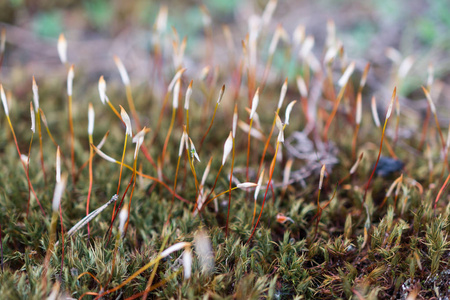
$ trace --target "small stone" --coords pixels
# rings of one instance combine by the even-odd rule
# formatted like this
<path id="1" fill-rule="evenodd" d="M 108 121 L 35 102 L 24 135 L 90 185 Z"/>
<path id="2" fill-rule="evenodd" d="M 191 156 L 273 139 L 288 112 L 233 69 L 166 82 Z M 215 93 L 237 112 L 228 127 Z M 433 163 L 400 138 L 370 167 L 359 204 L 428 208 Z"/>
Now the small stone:
<path id="1" fill-rule="evenodd" d="M 387 157 L 381 156 L 375 171 L 375 174 L 379 176 L 386 177 L 393 174 L 393 173 L 398 172 L 402 170 L 405 164 L 402 161 Z"/>

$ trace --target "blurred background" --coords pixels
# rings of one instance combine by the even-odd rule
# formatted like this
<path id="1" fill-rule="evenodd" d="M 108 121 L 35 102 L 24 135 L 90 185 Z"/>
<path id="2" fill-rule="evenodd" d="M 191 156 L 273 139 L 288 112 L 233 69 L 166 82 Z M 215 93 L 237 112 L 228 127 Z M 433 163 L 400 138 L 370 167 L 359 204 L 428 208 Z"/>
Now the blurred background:
<path id="1" fill-rule="evenodd" d="M 123 60 L 135 84 L 145 84 L 151 76 L 155 20 L 162 4 L 168 7 L 167 24 L 163 33 L 168 36 L 166 47 L 170 51 L 173 32 L 172 27 L 176 29 L 180 39 L 187 36 L 185 67 L 193 74 L 205 67 L 204 55 L 213 55 L 212 65 L 217 66 L 226 64 L 230 58 L 226 51 L 226 40 L 222 28 L 224 24 L 229 26 L 236 51 L 241 54 L 240 42 L 248 32 L 248 20 L 250 15 L 263 13 L 267 0 L 152 1 L 142 0 L 129 1 L 87 0 L 38 1 L 24 0 L 2 0 L 0 4 L 0 27 L 5 28 L 7 33 L 6 52 L 0 79 L 8 81 L 31 75 L 48 78 L 65 76 L 66 70 L 61 66 L 56 49 L 57 39 L 60 33 L 64 33 L 68 41 L 68 60 L 82 70 L 87 79 L 97 80 L 100 75 L 114 73 L 109 79 L 115 81 L 119 80 L 112 57 L 116 54 Z M 349 59 L 357 61 L 361 69 L 368 60 L 372 63 L 370 86 L 375 89 L 388 78 L 393 64 L 392 56 L 399 55 L 404 58 L 412 54 L 414 62 L 410 75 L 402 84 L 401 96 L 412 98 L 424 96 L 419 89 L 426 81 L 426 70 L 429 64 L 434 63 L 435 77 L 445 81 L 450 69 L 450 34 L 450 0 L 405 0 L 401 1 L 379 0 L 358 1 L 346 0 L 288 1 L 280 0 L 266 31 L 271 36 L 280 23 L 290 36 L 299 24 L 305 25 L 305 35 L 314 35 L 316 56 L 320 57 L 325 42 L 327 20 L 333 20 L 336 25 L 336 37 L 342 41 Z M 290 76 L 295 77 L 295 68 L 283 69 L 283 53 L 278 51 L 273 60 L 272 73 L 281 72 L 280 77 Z M 211 54 L 205 37 L 204 25 L 209 22 L 214 48 Z M 385 54 L 388 47 L 398 50 L 398 53 L 391 53 L 391 59 Z M 446 91 L 447 86 L 443 85 L 441 91 Z M 173 74 L 174 69 L 167 72 Z"/>

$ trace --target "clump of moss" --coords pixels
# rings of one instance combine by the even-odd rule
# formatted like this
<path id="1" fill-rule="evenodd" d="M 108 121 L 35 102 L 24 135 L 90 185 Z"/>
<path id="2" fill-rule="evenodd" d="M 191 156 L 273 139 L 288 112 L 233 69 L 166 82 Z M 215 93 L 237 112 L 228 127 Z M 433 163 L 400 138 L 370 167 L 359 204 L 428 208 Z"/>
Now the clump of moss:
<path id="1" fill-rule="evenodd" d="M 403 137 L 398 132 L 407 126 L 408 112 L 404 112 L 396 91 L 386 103 L 373 99 L 370 109 L 365 89 L 372 88 L 370 66 L 348 61 L 342 42 L 336 38 L 334 23 L 330 21 L 327 27 L 327 41 L 320 56 L 314 49 L 314 36 L 306 36 L 302 25 L 290 33 L 280 26 L 271 31 L 271 16 L 278 2 L 270 0 L 263 13 L 249 17 L 249 32 L 237 51 L 229 27 L 224 27 L 230 61 L 217 60 L 208 54 L 192 70 L 187 70 L 186 48 L 189 41 L 180 37 L 174 28 L 172 34 L 165 32 L 168 7 L 162 7 L 153 27 L 153 65 L 160 78 L 151 77 L 151 91 L 134 86 L 125 66 L 127 59 L 114 57 L 123 85 L 111 85 L 114 92 L 107 91 L 105 77 L 101 76 L 98 85 L 69 62 L 66 51 L 71 46 L 62 35 L 58 44 L 59 56 L 68 73 L 67 90 L 60 90 L 46 77 L 37 77 L 28 93 L 34 96 L 31 112 L 22 101 L 12 101 L 20 83 L 12 77 L 2 82 L 3 125 L 0 135 L 0 212 L 1 254 L 0 293 L 3 298 L 89 297 L 122 298 L 229 298 L 248 299 L 415 298 L 448 297 L 449 216 L 450 206 L 445 202 L 448 177 L 448 149 L 433 100 L 433 69 L 429 69 L 424 95 L 430 109 L 424 124 L 424 133 Z M 388 87 L 401 86 L 412 64 L 411 57 L 401 58 Z M 210 55 L 222 45 L 215 45 L 210 13 L 202 6 L 206 44 Z M 295 78 L 287 78 L 271 65 L 274 55 L 286 56 L 284 70 L 295 64 Z M 391 157 L 398 163 L 392 172 L 380 173 L 379 161 L 391 161 L 383 156 Z M 61 204 L 54 200 L 62 193 Z M 67 175 L 67 187 L 61 187 Z"/>

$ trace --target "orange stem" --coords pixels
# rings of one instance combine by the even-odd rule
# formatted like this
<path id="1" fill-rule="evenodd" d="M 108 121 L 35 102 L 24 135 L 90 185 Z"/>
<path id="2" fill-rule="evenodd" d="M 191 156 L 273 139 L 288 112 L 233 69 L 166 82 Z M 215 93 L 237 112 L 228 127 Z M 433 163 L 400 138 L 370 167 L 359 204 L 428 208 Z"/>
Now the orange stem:
<path id="1" fill-rule="evenodd" d="M 280 142 L 277 142 L 277 146 L 276 147 L 275 152 L 271 165 L 270 171 L 269 178 L 266 189 L 264 197 L 262 204 L 261 210 L 255 225 L 251 234 L 248 240 L 247 239 L 247 244 L 248 244 L 254 235 L 256 231 L 256 229 L 260 221 L 265 203 L 267 195 L 271 182 L 274 170 L 276 159 L 279 147 Z"/>
<path id="2" fill-rule="evenodd" d="M 228 208 L 226 226 L 226 238 L 228 235 L 228 230 L 229 218 L 231 203 L 231 196 L 233 172 L 234 163 L 235 155 L 235 140 L 233 137 L 232 159 L 232 162 L 231 167 L 229 185 L 229 191 Z"/>
<path id="3" fill-rule="evenodd" d="M 29 186 L 30 187 L 35 198 L 44 216 L 46 216 L 46 214 L 41 204 L 31 183 L 27 170 L 27 168 L 21 158 L 21 153 L 18 144 L 17 140 L 12 124 L 8 115 L 7 116 L 7 120 L 9 124 L 13 137 L 15 144 L 19 157 L 20 160 L 24 169 Z"/>
<path id="4" fill-rule="evenodd" d="M 74 187 L 75 187 L 75 163 L 74 144 L 74 131 L 73 124 L 72 105 L 72 97 L 70 94 L 68 97 L 68 101 L 69 123 L 70 136 L 71 144 L 71 160 L 72 170 L 71 168 L 72 174 L 72 179 Z"/>

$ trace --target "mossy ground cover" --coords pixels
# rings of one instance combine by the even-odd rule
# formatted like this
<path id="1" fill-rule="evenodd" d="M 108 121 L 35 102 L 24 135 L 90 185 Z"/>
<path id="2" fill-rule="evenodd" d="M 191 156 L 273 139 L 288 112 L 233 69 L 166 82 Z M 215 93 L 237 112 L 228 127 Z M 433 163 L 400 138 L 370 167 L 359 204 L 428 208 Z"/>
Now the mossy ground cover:
<path id="1" fill-rule="evenodd" d="M 349 57 L 331 22 L 323 25 L 328 34 L 318 46 L 300 25 L 294 30 L 282 29 L 270 15 L 271 4 L 276 9 L 276 1 L 271 1 L 250 17 L 248 29 L 243 35 L 232 26 L 221 29 L 210 17 L 207 6 L 196 9 L 203 20 L 193 37 L 203 48 L 202 55 L 174 29 L 166 29 L 164 14 L 172 10 L 157 6 L 154 28 L 147 28 L 154 44 L 148 48 L 152 69 L 144 84 L 135 84 L 136 79 L 114 68 L 114 59 L 110 55 L 111 74 L 94 74 L 82 63 L 74 65 L 73 93 L 67 91 L 67 73 L 70 69 L 74 41 L 68 40 L 68 62 L 36 76 L 39 98 L 42 151 L 40 147 L 39 122 L 32 136 L 29 102 L 33 100 L 32 77 L 25 69 L 10 64 L 8 51 L 16 51 L 8 42 L 8 30 L 2 36 L 7 46 L 2 53 L 2 105 L 0 139 L 0 199 L 1 251 L 0 296 L 5 299 L 81 298 L 132 299 L 137 297 L 195 299 L 349 299 L 423 299 L 448 297 L 450 284 L 449 253 L 448 157 L 447 124 L 437 100 L 446 83 L 432 69 L 409 69 L 418 61 L 391 48 L 387 53 L 394 63 L 381 84 L 372 78 L 381 68 L 363 57 Z M 57 145 L 61 151 L 62 180 L 66 184 L 59 207 L 52 207 L 57 173 Z M 88 198 L 90 213 L 102 206 L 117 193 L 119 198 L 71 236 L 69 229 L 85 217 Z M 137 135 L 145 125 L 149 129 L 139 150 L 127 132 Z M 111 226 L 113 211 L 128 211 L 126 226 L 117 219 Z M 96 114 L 90 142 L 88 108 L 90 102 Z M 25 157 L 19 157 L 8 119 L 13 126 L 18 148 Z M 99 155 L 97 145 L 109 133 Z M 183 245 L 176 251 L 162 251 L 173 245 Z M 207 53 L 227 53 L 221 60 Z M 56 39 L 53 45 L 55 59 L 58 55 Z M 223 42 L 214 44 L 219 31 Z M 72 114 L 67 95 L 72 94 Z M 65 51 L 59 41 L 60 59 Z M 69 120 L 73 121 L 73 143 Z M 234 9 L 226 7 L 224 16 Z M 123 64 L 127 66 L 127 56 L 122 57 Z M 122 82 L 109 79 L 121 76 Z M 192 250 L 192 265 L 187 261 Z M 440 65 L 440 75 L 447 73 Z M 254 183 L 242 188 L 243 182 Z"/>

